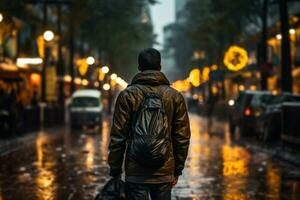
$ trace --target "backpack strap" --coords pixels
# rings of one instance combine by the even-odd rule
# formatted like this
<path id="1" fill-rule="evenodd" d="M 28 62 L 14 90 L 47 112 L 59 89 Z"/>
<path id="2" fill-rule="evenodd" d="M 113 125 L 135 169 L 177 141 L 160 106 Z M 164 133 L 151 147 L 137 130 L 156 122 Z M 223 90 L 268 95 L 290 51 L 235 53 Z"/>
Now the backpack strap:
<path id="1" fill-rule="evenodd" d="M 169 87 L 168 85 L 163 85 L 159 87 L 161 88 L 158 89 L 158 93 L 162 98 L 164 93 Z"/>

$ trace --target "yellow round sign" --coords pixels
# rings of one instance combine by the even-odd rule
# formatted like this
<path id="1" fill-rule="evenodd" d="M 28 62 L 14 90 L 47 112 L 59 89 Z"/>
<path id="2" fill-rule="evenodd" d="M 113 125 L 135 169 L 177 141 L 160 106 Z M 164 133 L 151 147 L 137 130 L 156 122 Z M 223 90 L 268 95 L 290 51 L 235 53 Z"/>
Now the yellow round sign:
<path id="1" fill-rule="evenodd" d="M 248 54 L 246 50 L 238 46 L 231 46 L 225 54 L 224 59 L 224 63 L 229 70 L 234 71 L 238 71 L 246 67 L 246 66 L 248 62 Z"/>

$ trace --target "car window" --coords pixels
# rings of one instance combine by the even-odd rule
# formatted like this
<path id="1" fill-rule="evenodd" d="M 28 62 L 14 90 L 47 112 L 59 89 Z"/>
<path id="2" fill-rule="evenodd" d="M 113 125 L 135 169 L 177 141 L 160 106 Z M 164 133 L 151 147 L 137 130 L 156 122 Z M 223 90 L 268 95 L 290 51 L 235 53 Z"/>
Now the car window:
<path id="1" fill-rule="evenodd" d="M 275 97 L 276 96 L 274 96 L 270 94 L 257 94 L 259 95 L 254 95 L 251 102 L 251 106 L 254 107 L 260 106 L 263 105 L 267 105 L 272 104 Z"/>
<path id="2" fill-rule="evenodd" d="M 72 103 L 72 107 L 98 107 L 100 103 L 99 99 L 98 98 L 88 97 L 77 97 L 73 99 Z"/>

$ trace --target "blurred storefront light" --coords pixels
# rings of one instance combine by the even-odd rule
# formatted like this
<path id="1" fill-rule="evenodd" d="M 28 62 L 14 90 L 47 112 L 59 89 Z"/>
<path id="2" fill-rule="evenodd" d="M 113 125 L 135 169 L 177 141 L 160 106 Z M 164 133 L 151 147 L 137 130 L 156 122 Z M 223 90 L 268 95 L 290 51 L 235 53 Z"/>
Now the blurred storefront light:
<path id="1" fill-rule="evenodd" d="M 64 77 L 64 81 L 67 82 L 71 82 L 72 81 L 72 77 L 69 75 L 65 75 Z"/>
<path id="2" fill-rule="evenodd" d="M 94 83 L 94 87 L 99 87 L 100 85 L 101 84 L 97 81 L 95 82 Z"/>
<path id="3" fill-rule="evenodd" d="M 190 72 L 189 77 L 189 82 L 195 87 L 199 87 L 201 83 L 200 80 L 200 78 L 201 74 L 200 69 L 194 69 Z"/>
<path id="4" fill-rule="evenodd" d="M 90 82 L 86 79 L 83 79 L 81 83 L 83 86 L 87 86 L 89 83 Z"/>
<path id="5" fill-rule="evenodd" d="M 82 81 L 80 78 L 75 78 L 74 80 L 75 84 L 80 85 Z"/>
<path id="6" fill-rule="evenodd" d="M 30 76 L 30 80 L 32 84 L 37 85 L 39 85 L 41 81 L 41 76 L 37 73 L 32 73 Z"/>
<path id="7" fill-rule="evenodd" d="M 36 65 L 44 63 L 42 62 L 44 61 L 40 58 L 17 58 L 17 66 L 19 67 L 23 67 L 27 65 Z"/>
<path id="8" fill-rule="evenodd" d="M 244 91 L 245 90 L 245 86 L 243 85 L 239 85 L 239 89 L 238 87 L 239 91 Z"/>
<path id="9" fill-rule="evenodd" d="M 202 77 L 203 81 L 208 81 L 209 80 L 210 72 L 210 68 L 208 67 L 204 67 L 203 71 L 202 72 Z"/>
<path id="10" fill-rule="evenodd" d="M 43 37 L 45 40 L 49 42 L 50 41 L 54 39 L 54 35 L 53 31 L 49 30 L 48 30 L 44 32 Z"/>
<path id="11" fill-rule="evenodd" d="M 257 89 L 256 85 L 251 85 L 249 89 L 252 91 L 256 91 Z"/>

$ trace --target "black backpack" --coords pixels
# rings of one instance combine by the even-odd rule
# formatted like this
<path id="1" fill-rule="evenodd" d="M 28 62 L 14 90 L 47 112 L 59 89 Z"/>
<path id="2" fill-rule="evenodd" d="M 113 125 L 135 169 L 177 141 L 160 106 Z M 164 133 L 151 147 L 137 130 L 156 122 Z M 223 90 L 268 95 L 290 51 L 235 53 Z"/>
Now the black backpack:
<path id="1" fill-rule="evenodd" d="M 137 86 L 143 93 L 144 98 L 137 111 L 133 116 L 132 126 L 130 134 L 129 150 L 128 155 L 138 163 L 146 167 L 153 168 L 158 168 L 162 167 L 169 157 L 171 142 L 169 131 L 168 119 L 166 114 L 162 97 L 163 92 L 169 87 L 167 86 L 161 86 L 158 91 L 158 93 L 149 93 L 145 92 L 138 86 Z"/>

